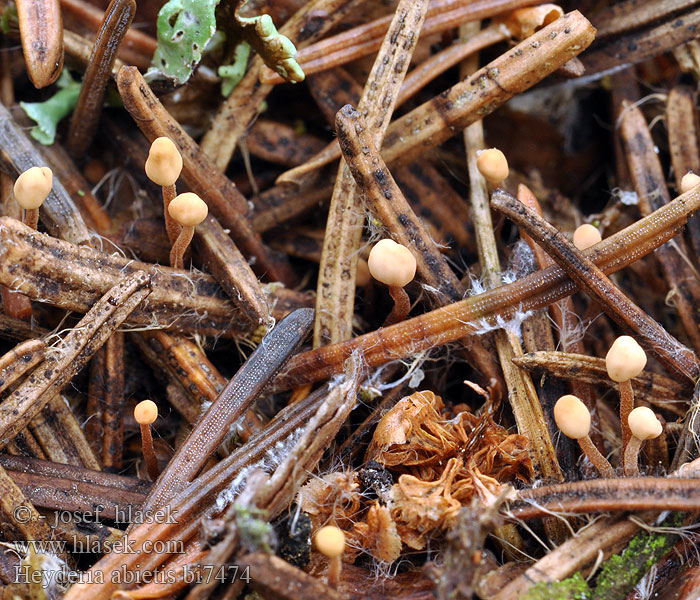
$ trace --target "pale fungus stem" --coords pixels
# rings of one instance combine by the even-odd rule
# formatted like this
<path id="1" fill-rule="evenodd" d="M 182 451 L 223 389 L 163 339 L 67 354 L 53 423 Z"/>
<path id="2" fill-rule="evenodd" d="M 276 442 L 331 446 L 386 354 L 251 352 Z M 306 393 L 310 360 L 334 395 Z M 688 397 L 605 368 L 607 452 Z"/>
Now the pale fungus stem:
<path id="1" fill-rule="evenodd" d="M 175 184 L 167 186 L 162 186 L 162 194 L 164 213 L 165 226 L 168 238 L 171 244 L 173 244 L 179 235 L 180 231 L 180 227 L 170 215 L 168 209 L 170 204 L 177 194 Z"/>
<path id="2" fill-rule="evenodd" d="M 155 454 L 150 426 L 158 418 L 158 411 L 157 406 L 152 400 L 145 400 L 137 404 L 134 410 L 134 417 L 140 427 L 143 454 L 148 474 L 152 481 L 156 481 L 160 473 L 157 459 Z"/>
<path id="3" fill-rule="evenodd" d="M 176 239 L 172 246 L 170 253 L 170 263 L 171 267 L 180 269 L 184 268 L 184 264 L 183 257 L 194 235 L 194 226 L 182 226 Z"/>
<path id="4" fill-rule="evenodd" d="M 591 419 L 590 413 L 586 406 L 578 397 L 571 395 L 566 395 L 559 398 L 553 409 L 554 418 L 557 426 L 565 436 L 577 440 L 582 451 L 598 471 L 603 478 L 615 478 L 615 473 L 612 467 L 605 457 L 601 454 L 592 442 L 589 436 Z"/>
<path id="5" fill-rule="evenodd" d="M 177 196 L 169 203 L 168 212 L 175 222 L 180 224 L 182 227 L 173 244 L 170 254 L 170 265 L 174 268 L 184 268 L 184 264 L 183 257 L 192 239 L 195 226 L 202 222 L 206 217 L 208 213 L 208 209 L 206 204 L 200 197 L 193 193 L 187 192 Z"/>
<path id="6" fill-rule="evenodd" d="M 622 461 L 623 461 L 623 468 L 625 476 L 632 477 L 636 477 L 640 475 L 638 464 L 638 456 L 644 441 L 634 436 L 631 436 L 625 449 Z"/>
<path id="7" fill-rule="evenodd" d="M 631 433 L 628 424 L 628 418 L 630 414 L 634 409 L 634 395 L 631 380 L 628 380 L 623 382 L 619 382 L 620 410 L 619 411 L 621 425 L 622 439 L 622 444 L 623 452 L 631 438 Z"/>
<path id="8" fill-rule="evenodd" d="M 412 281 L 416 272 L 416 259 L 408 248 L 389 239 L 379 241 L 371 250 L 368 260 L 369 272 L 374 278 L 388 286 L 389 292 L 394 302 L 393 308 L 382 326 L 392 325 L 405 319 L 410 311 L 410 300 L 403 287 Z"/>
<path id="9" fill-rule="evenodd" d="M 50 192 L 52 185 L 52 172 L 50 168 L 46 167 L 32 167 L 19 175 L 14 185 L 14 195 L 17 202 L 24 211 L 23 223 L 33 229 L 37 228 L 39 216 L 39 209 Z"/>
<path id="10" fill-rule="evenodd" d="M 623 456 L 632 434 L 628 425 L 628 418 L 634 407 L 634 395 L 631 380 L 642 372 L 646 364 L 647 358 L 645 352 L 631 336 L 620 336 L 613 343 L 606 356 L 606 368 L 610 379 L 619 383 L 620 403 L 620 417 L 622 436 L 622 452 Z"/>
<path id="11" fill-rule="evenodd" d="M 183 165 L 183 159 L 174 143 L 168 137 L 158 137 L 152 142 L 145 165 L 146 174 L 153 182 L 162 187 L 162 192 L 165 223 L 166 230 L 170 243 L 174 244 L 180 232 L 180 228 L 178 224 L 169 213 L 169 205 L 176 196 L 176 190 L 175 183 L 180 175 Z"/>
<path id="12" fill-rule="evenodd" d="M 586 436 L 577 440 L 578 444 L 582 451 L 587 457 L 602 477 L 609 479 L 614 478 L 615 474 L 614 470 L 609 462 L 602 454 L 593 443 L 589 435 Z"/>
<path id="13" fill-rule="evenodd" d="M 631 437 L 623 454 L 623 469 L 626 476 L 639 476 L 638 457 L 639 453 L 644 441 L 658 437 L 663 432 L 663 427 L 651 409 L 647 407 L 638 407 L 631 411 L 628 417 L 628 425 L 631 432 Z"/>
<path id="14" fill-rule="evenodd" d="M 408 295 L 402 287 L 394 286 L 388 286 L 389 293 L 394 302 L 392 310 L 385 320 L 383 325 L 388 326 L 404 320 L 408 315 L 410 311 L 410 300 Z"/>
<path id="15" fill-rule="evenodd" d="M 25 210 L 22 222 L 27 226 L 32 229 L 36 230 L 38 226 L 39 216 L 39 209 L 26 209 Z"/>

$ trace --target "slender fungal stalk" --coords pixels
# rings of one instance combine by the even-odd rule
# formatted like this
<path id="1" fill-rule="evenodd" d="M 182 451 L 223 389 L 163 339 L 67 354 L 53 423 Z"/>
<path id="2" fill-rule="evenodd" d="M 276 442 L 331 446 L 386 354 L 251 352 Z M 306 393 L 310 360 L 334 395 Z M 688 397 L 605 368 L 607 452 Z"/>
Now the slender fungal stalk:
<path id="1" fill-rule="evenodd" d="M 39 215 L 39 209 L 26 209 L 24 212 L 23 223 L 32 229 L 36 230 L 38 225 Z"/>
<path id="2" fill-rule="evenodd" d="M 160 471 L 154 449 L 150 425 L 146 424 L 140 424 L 140 428 L 143 454 L 147 469 L 148 474 L 152 481 L 157 481 Z"/>
<path id="3" fill-rule="evenodd" d="M 622 437 L 622 453 L 624 457 L 625 455 L 626 448 L 632 437 L 628 422 L 629 413 L 634 409 L 634 394 L 631 380 L 627 380 L 619 383 L 620 407 L 619 411 Z"/>
<path id="4" fill-rule="evenodd" d="M 404 288 L 396 286 L 388 286 L 389 293 L 394 301 L 394 306 L 384 322 L 385 327 L 404 320 L 410 311 L 410 300 Z"/>
<path id="5" fill-rule="evenodd" d="M 600 452 L 592 442 L 589 435 L 577 440 L 581 449 L 601 475 L 601 477 L 610 479 L 615 477 L 615 473 L 612 467 L 605 457 Z"/>
<path id="6" fill-rule="evenodd" d="M 625 476 L 630 477 L 638 477 L 640 474 L 638 463 L 638 456 L 644 441 L 638 438 L 631 436 L 623 453 L 623 468 Z"/>
<path id="7" fill-rule="evenodd" d="M 165 225 L 168 238 L 171 244 L 174 244 L 178 237 L 180 232 L 180 225 L 169 215 L 168 208 L 170 203 L 176 196 L 176 188 L 175 184 L 167 186 L 162 186 L 162 193 L 164 213 Z"/>
<path id="8" fill-rule="evenodd" d="M 181 269 L 185 268 L 184 267 L 183 257 L 194 235 L 194 227 L 190 226 L 182 226 L 180 231 L 171 249 L 169 258 L 171 267 Z"/>

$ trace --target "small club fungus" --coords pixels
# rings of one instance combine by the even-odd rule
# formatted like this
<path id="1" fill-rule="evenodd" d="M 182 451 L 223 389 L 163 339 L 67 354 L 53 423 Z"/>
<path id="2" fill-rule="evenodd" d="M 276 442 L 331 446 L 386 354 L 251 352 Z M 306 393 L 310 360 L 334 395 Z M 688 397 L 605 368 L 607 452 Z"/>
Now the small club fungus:
<path id="1" fill-rule="evenodd" d="M 495 148 L 477 151 L 477 168 L 482 175 L 492 186 L 496 186 L 502 183 L 509 175 L 509 169 L 507 160 L 503 152 Z"/>
<path id="2" fill-rule="evenodd" d="M 315 546 L 320 553 L 327 557 L 329 561 L 328 574 L 328 584 L 332 587 L 336 588 L 339 583 L 342 566 L 342 562 L 341 558 L 345 549 L 345 534 L 340 528 L 333 526 L 323 526 L 317 533 L 315 537 Z"/>
<path id="3" fill-rule="evenodd" d="M 680 185 L 680 193 L 684 193 L 688 191 L 696 186 L 700 184 L 700 177 L 692 172 L 688 172 L 682 177 Z"/>
<path id="4" fill-rule="evenodd" d="M 645 352 L 631 336 L 620 336 L 614 341 L 605 358 L 608 375 L 612 380 L 619 383 L 620 403 L 620 417 L 622 433 L 622 449 L 623 455 L 631 434 L 628 425 L 628 417 L 634 406 L 634 395 L 631 380 L 642 372 L 646 364 L 647 358 Z"/>
<path id="5" fill-rule="evenodd" d="M 636 408 L 631 411 L 628 417 L 628 425 L 631 432 L 631 437 L 623 455 L 623 467 L 625 475 L 630 476 L 639 476 L 638 459 L 639 452 L 645 440 L 657 438 L 662 433 L 663 427 L 658 419 L 650 408 L 642 406 Z"/>
<path id="6" fill-rule="evenodd" d="M 573 244 L 580 250 L 584 250 L 596 244 L 602 240 L 602 237 L 599 230 L 594 226 L 590 224 L 583 224 L 574 231 L 573 238 Z"/>
<path id="7" fill-rule="evenodd" d="M 39 208 L 44 202 L 51 190 L 52 184 L 52 172 L 50 168 L 46 167 L 32 167 L 19 175 L 14 185 L 14 195 L 17 202 L 25 211 L 23 222 L 32 229 L 36 229 L 38 224 Z"/>
<path id="8" fill-rule="evenodd" d="M 154 449 L 150 426 L 158 418 L 158 409 L 156 404 L 150 400 L 144 400 L 136 405 L 134 409 L 134 417 L 140 428 L 142 444 L 142 449 L 148 473 L 153 482 L 159 477 L 159 470 L 157 460 Z"/>
<path id="9" fill-rule="evenodd" d="M 368 265 L 370 273 L 374 278 L 388 286 L 389 292 L 394 302 L 394 307 L 384 323 L 385 326 L 401 321 L 407 316 L 410 310 L 410 300 L 403 287 L 412 281 L 416 272 L 416 259 L 408 248 L 389 239 L 383 239 L 376 243 L 369 254 Z"/>
<path id="10" fill-rule="evenodd" d="M 176 197 L 176 189 L 175 184 L 180 175 L 183 165 L 183 160 L 175 144 L 168 137 L 160 137 L 155 139 L 151 145 L 145 165 L 145 171 L 149 179 L 158 185 L 162 186 L 162 194 L 166 229 L 170 243 L 173 244 L 179 233 L 179 227 L 173 220 L 168 211 L 169 204 Z"/>
<path id="11" fill-rule="evenodd" d="M 577 440 L 582 451 L 602 476 L 608 478 L 614 478 L 614 472 L 610 464 L 594 445 L 589 437 L 591 418 L 589 410 L 579 398 L 573 395 L 563 395 L 556 403 L 553 410 L 555 423 L 565 436 Z"/>
<path id="12" fill-rule="evenodd" d="M 208 212 L 208 208 L 205 202 L 197 195 L 190 192 L 186 192 L 175 197 L 168 207 L 168 212 L 173 219 L 183 227 L 172 246 L 170 257 L 170 265 L 174 268 L 183 268 L 183 257 L 186 250 L 193 237 L 195 226 L 202 222 L 207 216 Z"/>

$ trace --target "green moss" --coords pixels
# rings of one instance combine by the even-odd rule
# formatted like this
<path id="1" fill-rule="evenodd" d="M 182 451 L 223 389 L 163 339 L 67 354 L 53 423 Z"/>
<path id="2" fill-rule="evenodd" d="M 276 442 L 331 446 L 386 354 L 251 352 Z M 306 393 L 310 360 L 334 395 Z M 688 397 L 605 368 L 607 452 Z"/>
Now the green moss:
<path id="1" fill-rule="evenodd" d="M 592 597 L 590 589 L 580 573 L 576 573 L 571 577 L 560 582 L 548 583 L 542 582 L 535 585 L 525 594 L 520 596 L 519 600 L 588 600 Z"/>
<path id="2" fill-rule="evenodd" d="M 623 600 L 632 589 L 661 557 L 668 552 L 679 537 L 676 533 L 652 533 L 643 531 L 632 538 L 622 554 L 612 556 L 603 563 L 592 598 L 592 600 Z M 662 524 L 666 527 L 679 527 L 682 523 L 682 513 L 672 513 Z"/>

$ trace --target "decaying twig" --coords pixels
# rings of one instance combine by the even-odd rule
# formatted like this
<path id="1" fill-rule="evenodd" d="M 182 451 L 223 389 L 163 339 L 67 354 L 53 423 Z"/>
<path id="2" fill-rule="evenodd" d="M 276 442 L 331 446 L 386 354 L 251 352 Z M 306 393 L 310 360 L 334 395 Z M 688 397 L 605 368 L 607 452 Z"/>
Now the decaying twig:
<path id="1" fill-rule="evenodd" d="M 624 100 L 620 109 L 620 132 L 631 178 L 638 196 L 640 211 L 644 217 L 670 201 L 670 197 L 662 167 L 658 157 L 654 150 L 654 143 L 641 111 Z M 696 308 L 700 302 L 700 287 L 695 270 L 690 265 L 687 258 L 689 252 L 681 236 L 662 246 L 655 253 L 670 289 L 674 291 L 672 302 L 676 309 L 686 332 L 696 352 L 700 352 L 700 317 Z"/>
<path id="2" fill-rule="evenodd" d="M 60 11 L 59 0 L 17 0 L 16 5 L 23 51 L 27 68 L 27 72 L 35 87 L 40 88 L 48 86 L 56 80 L 60 74 L 63 64 L 62 20 Z"/>
<path id="3" fill-rule="evenodd" d="M 606 277 L 604 273 L 556 229 L 514 198 L 501 190 L 497 190 L 492 196 L 492 206 L 507 216 L 525 230 L 566 270 L 570 277 L 597 300 L 605 312 L 612 318 L 638 336 L 649 349 L 656 354 L 670 372 L 677 373 L 694 380 L 700 373 L 700 365 L 694 353 L 670 335 L 653 319 L 645 313 L 628 298 Z"/>
<path id="4" fill-rule="evenodd" d="M 346 342 L 325 347 L 295 356 L 275 381 L 274 389 L 285 389 L 326 378 L 341 371 L 341 365 L 353 351 L 362 348 L 364 360 L 373 367 L 395 359 L 408 356 L 429 348 L 454 341 L 478 330 L 478 319 L 487 319 L 498 315 L 510 319 L 516 310 L 524 311 L 543 307 L 572 293 L 577 286 L 567 279 L 562 268 L 551 267 L 508 284 L 371 333 L 356 337 Z M 700 190 L 693 189 L 631 226 L 607 238 L 595 246 L 584 251 L 583 254 L 606 273 L 620 269 L 659 246 L 676 234 L 690 215 L 700 207 Z"/>
<path id="5" fill-rule="evenodd" d="M 124 321 L 133 310 L 150 292 L 151 281 L 146 273 L 136 272 L 105 294 L 66 337 L 59 343 L 35 369 L 35 374 L 17 388 L 0 407 L 0 443 L 4 445 L 25 427 L 53 397 L 58 392 L 64 387 L 103 343 Z"/>
<path id="6" fill-rule="evenodd" d="M 615 387 L 615 383 L 608 376 L 604 359 L 578 354 L 540 351 L 523 355 L 513 359 L 514 364 L 531 371 L 543 373 L 563 379 L 611 387 Z M 681 416 L 686 414 L 685 405 L 691 388 L 683 382 L 646 370 L 631 380 L 635 397 L 653 405 Z"/>
<path id="7" fill-rule="evenodd" d="M 341 162 L 331 199 L 319 270 L 319 279 L 317 287 L 316 320 L 314 327 L 314 347 L 343 341 L 351 337 L 354 306 L 355 280 L 358 254 L 364 222 L 362 207 L 361 187 L 356 185 L 345 162 Z M 371 128 L 366 135 L 377 147 L 381 145 L 395 106 L 398 93 L 411 60 L 429 3 L 425 0 L 414 1 L 402 0 L 397 8 L 358 104 L 358 108 Z"/>
<path id="8" fill-rule="evenodd" d="M 99 297 L 129 274 L 141 271 L 148 273 L 153 282 L 153 293 L 146 305 L 136 309 L 129 319 L 129 323 L 147 327 L 173 328 L 180 331 L 199 331 L 214 335 L 253 330 L 257 326 L 243 317 L 209 275 L 175 270 L 98 252 L 87 247 L 79 247 L 33 231 L 14 219 L 0 218 L 0 281 L 12 289 L 16 289 L 34 299 L 81 313 L 86 313 Z M 64 291 L 68 289 L 73 290 L 69 295 Z"/>
<path id="9" fill-rule="evenodd" d="M 299 309 L 284 319 L 265 337 L 260 345 L 200 419 L 186 440 L 180 447 L 158 480 L 145 504 L 145 508 L 157 508 L 176 497 L 193 479 L 206 461 L 224 439 L 238 418 L 243 414 L 274 375 L 303 340 L 310 326 L 314 311 L 307 309 Z"/>
<path id="10" fill-rule="evenodd" d="M 516 519 L 528 519 L 553 513 L 586 513 L 620 511 L 674 510 L 687 511 L 700 509 L 700 499 L 697 495 L 698 490 L 697 481 L 688 479 L 649 477 L 639 478 L 628 477 L 612 480 L 598 479 L 547 486 L 519 492 L 516 501 L 509 506 L 508 515 Z"/>

